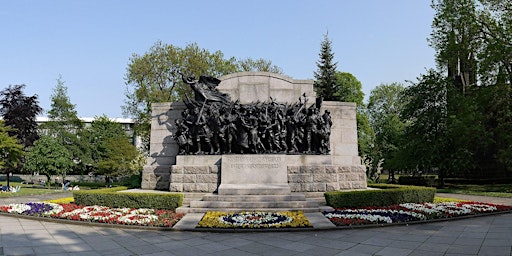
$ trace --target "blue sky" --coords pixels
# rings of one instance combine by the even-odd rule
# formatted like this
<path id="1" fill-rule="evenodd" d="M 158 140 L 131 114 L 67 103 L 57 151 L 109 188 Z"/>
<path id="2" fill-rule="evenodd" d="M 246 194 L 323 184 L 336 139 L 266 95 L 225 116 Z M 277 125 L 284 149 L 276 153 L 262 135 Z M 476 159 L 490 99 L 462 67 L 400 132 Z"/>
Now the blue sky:
<path id="1" fill-rule="evenodd" d="M 0 89 L 16 84 L 26 84 L 25 94 L 30 95 L 37 94 L 42 108 L 47 111 L 50 106 L 50 96 L 60 74 L 68 88 L 68 96 L 81 117 L 92 117 L 104 114 L 110 117 L 122 117 L 121 107 L 124 103 L 126 86 L 124 79 L 128 62 L 133 53 L 144 54 L 158 40 L 181 48 L 192 42 L 212 52 L 221 50 L 226 58 L 263 58 L 282 68 L 285 74 L 296 79 L 313 79 L 324 34 L 328 32 L 339 71 L 352 73 L 362 84 L 364 93 L 368 96 L 373 88 L 383 83 L 413 81 L 428 68 L 434 68 L 434 51 L 427 43 L 434 13 L 430 6 L 430 0 L 282 0 L 278 1 L 200 0 L 183 1 L 157 0 L 134 1 L 128 0 L 32 0 L 0 1 Z"/>

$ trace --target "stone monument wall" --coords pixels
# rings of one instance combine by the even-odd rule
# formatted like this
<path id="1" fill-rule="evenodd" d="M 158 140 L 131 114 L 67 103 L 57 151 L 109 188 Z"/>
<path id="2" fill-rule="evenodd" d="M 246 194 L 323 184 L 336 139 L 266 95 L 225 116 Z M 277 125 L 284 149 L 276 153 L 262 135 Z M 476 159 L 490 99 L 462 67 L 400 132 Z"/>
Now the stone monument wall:
<path id="1" fill-rule="evenodd" d="M 356 103 L 336 102 L 323 101 L 322 105 L 321 114 L 326 110 L 330 111 L 333 124 L 331 128 L 330 145 L 330 155 L 287 155 L 287 165 L 288 183 L 293 192 L 320 192 L 347 189 L 361 189 L 366 188 L 366 178 L 365 169 L 358 154 L 356 111 Z M 150 148 L 150 155 L 144 168 L 141 187 L 145 189 L 168 190 L 178 192 L 215 192 L 220 184 L 222 167 L 220 155 L 197 155 L 178 156 L 178 146 L 172 137 L 176 130 L 173 124 L 175 120 L 181 117 L 181 112 L 185 109 L 185 105 L 179 101 L 172 103 L 156 103 L 152 105 L 152 114 Z M 258 101 L 267 101 L 272 97 L 276 102 L 295 103 L 301 95 L 305 94 L 310 104 L 314 103 L 316 95 L 313 89 L 313 80 L 295 80 L 281 75 L 264 72 L 243 72 L 220 77 L 221 82 L 217 89 L 222 92 L 229 94 L 233 100 L 238 100 L 242 103 L 248 103 Z"/>
<path id="2" fill-rule="evenodd" d="M 313 84 L 311 80 L 296 80 L 288 77 L 273 73 L 265 72 L 240 72 L 220 77 L 221 82 L 217 88 L 221 92 L 230 94 L 232 101 L 239 100 L 241 104 L 246 104 L 258 101 L 262 102 L 269 101 L 270 96 L 278 102 L 287 103 L 296 103 L 299 98 L 304 94 L 310 103 L 314 103 L 316 95 L 313 88 Z"/>

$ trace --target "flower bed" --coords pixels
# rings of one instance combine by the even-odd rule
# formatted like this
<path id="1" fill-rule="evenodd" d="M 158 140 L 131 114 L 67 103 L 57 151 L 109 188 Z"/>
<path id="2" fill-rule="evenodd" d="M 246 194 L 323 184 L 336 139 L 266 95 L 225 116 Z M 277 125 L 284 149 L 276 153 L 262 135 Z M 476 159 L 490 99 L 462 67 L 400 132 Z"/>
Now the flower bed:
<path id="1" fill-rule="evenodd" d="M 329 212 L 324 212 L 324 214 L 331 222 L 337 226 L 346 226 L 372 224 L 382 224 L 399 223 L 415 221 L 423 221 L 435 219 L 443 219 L 461 216 L 473 215 L 496 212 L 511 211 L 512 206 L 507 206 L 473 202 L 442 202 L 440 203 L 407 203 L 386 207 L 370 207 L 358 209 L 352 209 L 344 208 Z"/>
<path id="2" fill-rule="evenodd" d="M 101 206 L 81 206 L 74 204 L 59 204 L 46 202 L 44 203 L 34 203 L 12 204 L 0 206 L 0 212 L 33 216 L 45 217 L 78 221 L 92 222 L 113 224 L 146 226 L 159 227 L 171 227 L 179 221 L 183 216 L 183 214 L 177 214 L 171 210 L 140 209 L 120 208 L 112 208 Z"/>
<path id="3" fill-rule="evenodd" d="M 311 224 L 301 211 L 271 212 L 244 212 L 236 213 L 218 212 L 210 211 L 205 214 L 197 226 L 199 228 L 240 228 L 244 229 L 257 228 L 297 228 L 312 227 Z"/>

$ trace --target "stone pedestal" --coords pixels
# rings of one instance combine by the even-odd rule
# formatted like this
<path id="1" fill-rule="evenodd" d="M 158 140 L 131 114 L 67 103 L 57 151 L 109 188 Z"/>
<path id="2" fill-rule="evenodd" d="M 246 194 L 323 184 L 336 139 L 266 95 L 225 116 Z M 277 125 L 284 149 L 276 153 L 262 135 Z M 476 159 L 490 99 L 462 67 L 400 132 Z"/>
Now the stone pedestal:
<path id="1" fill-rule="evenodd" d="M 287 169 L 286 155 L 223 155 L 221 159 L 221 183 L 218 189 L 218 195 L 277 195 L 290 194 L 291 190 L 288 184 Z"/>

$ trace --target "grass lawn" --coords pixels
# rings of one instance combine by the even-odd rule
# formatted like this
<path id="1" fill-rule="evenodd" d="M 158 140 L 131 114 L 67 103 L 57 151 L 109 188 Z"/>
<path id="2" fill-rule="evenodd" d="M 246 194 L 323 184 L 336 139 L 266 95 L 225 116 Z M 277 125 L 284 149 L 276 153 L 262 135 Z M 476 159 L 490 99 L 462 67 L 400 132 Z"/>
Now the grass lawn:
<path id="1" fill-rule="evenodd" d="M 20 186 L 20 191 L 16 193 L 6 192 L 1 192 L 0 194 L 0 198 L 10 197 L 21 196 L 37 195 L 62 192 L 62 190 L 56 190 L 54 186 L 49 189 L 46 187 L 44 188 L 40 186 L 32 184 L 22 184 L 19 182 L 10 182 L 10 186 L 17 187 L 15 186 Z M 0 183 L 4 186 L 8 183 L 5 182 Z"/>
<path id="2" fill-rule="evenodd" d="M 492 184 L 484 185 L 462 184 L 451 184 L 447 183 L 444 188 L 438 188 L 437 191 L 439 193 L 446 193 L 461 194 L 476 195 L 496 197 L 512 198 L 512 184 Z M 386 183 L 388 178 L 388 174 L 381 174 L 379 182 Z M 398 180 L 399 175 L 395 175 L 395 178 Z"/>
<path id="3" fill-rule="evenodd" d="M 491 196 L 496 197 L 501 197 L 512 198 L 512 184 L 501 184 L 479 185 L 459 185 L 447 184 L 446 187 L 447 188 L 437 189 L 437 192 L 442 193 L 466 194 L 473 195 Z"/>

